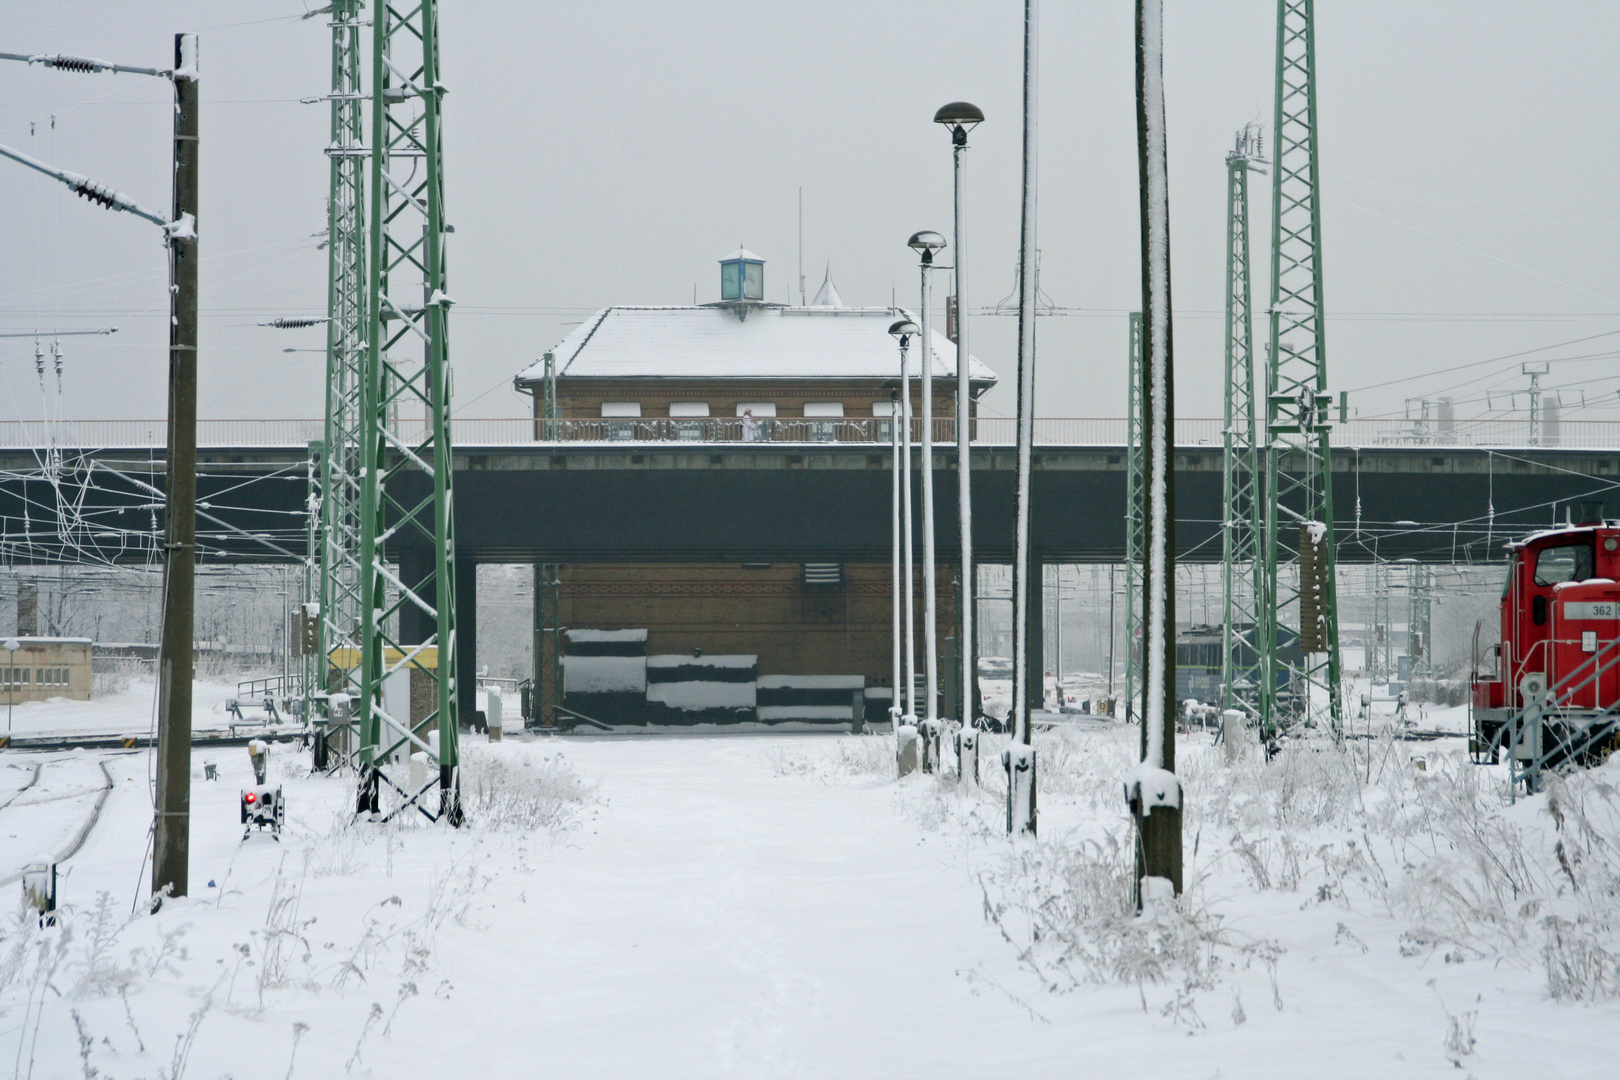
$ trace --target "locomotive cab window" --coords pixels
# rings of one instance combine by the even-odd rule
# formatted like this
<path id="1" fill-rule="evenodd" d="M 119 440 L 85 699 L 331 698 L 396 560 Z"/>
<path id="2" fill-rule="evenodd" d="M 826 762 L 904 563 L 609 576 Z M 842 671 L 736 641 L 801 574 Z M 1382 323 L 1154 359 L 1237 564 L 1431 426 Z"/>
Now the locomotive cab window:
<path id="1" fill-rule="evenodd" d="M 1587 543 L 1545 548 L 1537 554 L 1533 580 L 1537 586 L 1549 586 L 1564 582 L 1585 580 L 1593 576 L 1594 560 L 1593 547 Z"/>

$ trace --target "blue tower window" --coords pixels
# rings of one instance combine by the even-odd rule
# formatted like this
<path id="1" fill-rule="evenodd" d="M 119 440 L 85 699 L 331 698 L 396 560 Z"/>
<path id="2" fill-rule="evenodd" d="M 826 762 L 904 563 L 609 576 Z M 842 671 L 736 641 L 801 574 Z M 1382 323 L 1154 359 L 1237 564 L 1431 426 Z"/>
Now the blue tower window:
<path id="1" fill-rule="evenodd" d="M 739 249 L 720 261 L 721 273 L 722 301 L 749 300 L 763 300 L 763 260 L 744 249 Z"/>

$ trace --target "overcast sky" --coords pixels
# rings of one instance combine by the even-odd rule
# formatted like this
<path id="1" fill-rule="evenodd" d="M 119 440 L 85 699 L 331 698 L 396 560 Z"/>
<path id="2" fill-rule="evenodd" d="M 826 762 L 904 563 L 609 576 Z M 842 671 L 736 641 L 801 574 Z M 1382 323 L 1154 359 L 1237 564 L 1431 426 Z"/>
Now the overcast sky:
<path id="1" fill-rule="evenodd" d="M 797 300 L 797 192 L 804 187 L 804 266 L 812 294 L 827 264 L 849 304 L 916 303 L 913 230 L 951 231 L 949 139 L 930 119 L 941 103 L 970 99 L 988 115 L 970 150 L 968 285 L 973 306 L 992 305 L 1013 292 L 1018 224 L 1022 4 L 1018 0 L 802 2 L 444 0 L 441 13 L 450 248 L 451 344 L 459 416 L 512 416 L 528 411 L 509 379 L 599 306 L 717 300 L 718 258 L 742 243 L 766 259 L 767 300 Z M 1588 418 L 1620 419 L 1620 265 L 1613 256 L 1620 223 L 1620 4 L 1612 2 L 1352 0 L 1318 5 L 1317 43 L 1329 380 L 1363 416 L 1399 414 L 1407 397 L 1454 395 L 1464 416 L 1512 405 L 1498 392 L 1526 386 L 1513 354 L 1535 349 L 1572 408 L 1585 389 Z M 168 66 L 175 31 L 202 34 L 202 416 L 313 417 L 321 411 L 322 352 L 323 332 L 258 329 L 269 317 L 324 314 L 327 106 L 298 103 L 329 88 L 329 30 L 298 1 L 0 0 L 0 52 L 73 52 L 131 64 Z M 1046 2 L 1041 26 L 1040 227 L 1043 290 L 1064 313 L 1040 321 L 1037 406 L 1042 416 L 1122 416 L 1127 312 L 1140 306 L 1131 2 Z M 116 338 L 63 338 L 65 415 L 81 419 L 161 417 L 166 359 L 164 261 L 154 226 L 89 206 L 56 183 L 0 159 L 0 330 L 119 326 Z M 1178 409 L 1186 417 L 1220 412 L 1225 155 L 1237 127 L 1272 116 L 1275 4 L 1264 0 L 1166 0 L 1166 50 Z M 115 186 L 155 209 L 169 204 L 169 87 L 138 75 L 76 75 L 0 62 L 0 142 Z M 41 415 L 31 339 L 0 339 L 0 419 Z M 974 352 L 1004 377 L 990 408 L 1011 412 L 1016 320 L 978 319 Z M 1254 178 L 1256 305 L 1263 308 L 1269 245 L 1269 178 Z"/>

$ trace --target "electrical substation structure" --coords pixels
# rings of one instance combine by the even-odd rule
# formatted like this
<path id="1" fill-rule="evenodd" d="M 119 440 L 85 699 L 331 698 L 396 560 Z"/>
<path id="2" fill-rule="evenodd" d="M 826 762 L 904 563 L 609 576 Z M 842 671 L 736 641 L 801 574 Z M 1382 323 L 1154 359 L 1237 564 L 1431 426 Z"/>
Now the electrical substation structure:
<path id="1" fill-rule="evenodd" d="M 1273 231 L 1265 409 L 1263 591 L 1265 617 L 1260 619 L 1260 721 L 1267 734 L 1284 725 L 1328 723 L 1335 732 L 1341 729 L 1340 663 L 1335 577 L 1336 563 L 1330 454 L 1330 419 L 1323 317 L 1313 0 L 1278 0 L 1272 203 Z M 1297 619 L 1299 659 L 1286 661 L 1278 624 Z"/>
<path id="2" fill-rule="evenodd" d="M 384 787 L 399 797 L 390 814 L 412 807 L 432 819 L 460 823 L 453 521 L 445 238 L 437 9 L 434 0 L 404 7 L 373 5 L 370 92 L 362 86 L 361 31 L 366 24 L 358 0 L 335 0 L 332 9 L 333 55 L 327 414 L 321 473 L 320 602 L 319 653 L 325 660 L 331 693 L 349 695 L 353 710 L 331 709 L 327 737 L 353 749 L 359 776 L 356 812 L 381 814 Z M 440 798 L 431 807 L 424 796 L 436 785 Z M 427 771 L 399 767 L 411 761 L 426 763 Z M 404 547 L 427 554 L 408 561 Z M 370 140 L 364 138 L 369 100 Z"/>
<path id="3" fill-rule="evenodd" d="M 319 534 L 309 553 L 317 585 L 313 679 L 305 678 L 306 715 L 312 716 L 335 694 L 346 704 L 325 711 L 325 732 L 316 755 L 323 766 L 333 759 L 350 765 L 359 745 L 358 727 L 346 702 L 361 700 L 360 665 L 354 661 L 365 653 L 361 636 L 361 505 L 365 427 L 362 393 L 368 359 L 368 278 L 366 273 L 365 170 L 368 160 L 365 137 L 366 99 L 362 77 L 363 25 L 361 0 L 333 0 L 330 23 L 332 31 L 329 162 L 328 241 L 329 266 L 325 419 L 323 444 L 311 448 L 319 462 Z"/>
<path id="4" fill-rule="evenodd" d="M 1124 676 L 1126 719 L 1142 717 L 1142 709 L 1139 700 L 1142 652 L 1142 629 L 1141 570 L 1145 488 L 1143 445 L 1143 405 L 1141 385 L 1143 330 L 1142 313 L 1134 312 L 1129 315 L 1125 515 L 1124 567 L 1125 585 L 1125 661 Z"/>
<path id="5" fill-rule="evenodd" d="M 1221 707 L 1257 710 L 1261 668 L 1258 635 L 1265 614 L 1260 540 L 1263 526 L 1260 493 L 1258 417 L 1255 407 L 1248 176 L 1264 162 L 1258 126 L 1250 124 L 1238 133 L 1234 149 L 1226 156 L 1228 223 L 1226 243 L 1226 300 L 1225 317 L 1222 534 L 1223 592 Z"/>

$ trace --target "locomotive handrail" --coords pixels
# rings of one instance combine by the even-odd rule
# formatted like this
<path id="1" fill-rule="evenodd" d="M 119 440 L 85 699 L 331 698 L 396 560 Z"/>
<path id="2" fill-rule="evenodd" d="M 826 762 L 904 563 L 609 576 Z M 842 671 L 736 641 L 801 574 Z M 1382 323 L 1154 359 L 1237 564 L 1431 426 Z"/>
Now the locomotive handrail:
<path id="1" fill-rule="evenodd" d="M 1496 734 L 1492 746 L 1507 749 L 1510 775 L 1510 798 L 1515 796 L 1518 782 L 1525 779 L 1529 792 L 1537 789 L 1540 773 L 1555 756 L 1562 761 L 1568 761 L 1590 750 L 1595 743 L 1613 734 L 1611 718 L 1620 717 L 1620 700 L 1604 708 L 1594 694 L 1598 710 L 1580 738 L 1558 738 L 1553 748 L 1545 747 L 1520 770 L 1514 767 L 1513 747 L 1519 743 L 1528 724 L 1541 722 L 1549 712 L 1564 712 L 1571 698 L 1620 664 L 1620 637 L 1608 642 L 1547 689 L 1543 694 L 1524 705 Z M 1530 654 L 1549 642 L 1543 640 L 1531 647 Z"/>

